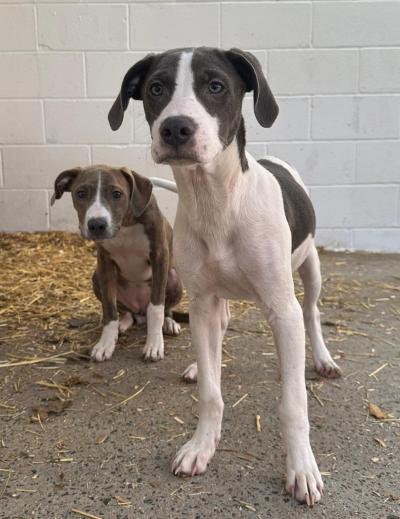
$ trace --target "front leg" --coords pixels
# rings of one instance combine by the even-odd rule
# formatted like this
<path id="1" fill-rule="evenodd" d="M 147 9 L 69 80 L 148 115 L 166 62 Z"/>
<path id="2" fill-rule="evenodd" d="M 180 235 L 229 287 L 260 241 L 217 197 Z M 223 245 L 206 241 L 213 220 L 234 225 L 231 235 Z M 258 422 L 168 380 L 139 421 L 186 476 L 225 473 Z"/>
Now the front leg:
<path id="1" fill-rule="evenodd" d="M 147 337 L 143 352 L 145 360 L 157 361 L 163 359 L 164 355 L 164 347 L 163 332 L 165 301 L 166 288 L 168 275 L 168 250 L 165 244 L 160 239 L 151 243 L 150 259 L 152 270 L 152 282 L 150 302 L 147 308 Z"/>
<path id="2" fill-rule="evenodd" d="M 301 308 L 293 293 L 292 297 L 285 305 L 279 305 L 279 309 L 267 309 L 267 316 L 273 331 L 280 362 L 282 390 L 282 397 L 279 410 L 282 434 L 286 452 L 287 479 L 286 486 L 287 491 L 300 502 L 306 502 L 310 507 L 320 500 L 323 487 L 323 482 L 312 451 L 309 439 L 309 426 L 307 408 L 307 398 L 305 382 L 305 334 Z"/>
<path id="3" fill-rule="evenodd" d="M 105 255 L 102 251 L 98 250 L 98 254 L 97 269 L 93 277 L 93 287 L 96 295 L 100 300 L 102 304 L 103 314 L 103 328 L 101 338 L 93 348 L 91 354 L 92 359 L 98 361 L 102 361 L 111 359 L 117 342 L 118 336 L 117 288 L 117 273 L 115 265 L 108 256 Z"/>
<path id="4" fill-rule="evenodd" d="M 228 323 L 223 322 L 226 318 L 226 301 L 211 295 L 191 299 L 189 306 L 189 316 L 192 341 L 196 352 L 198 368 L 199 414 L 199 421 L 193 437 L 178 451 L 172 466 L 172 471 L 177 475 L 182 474 L 191 475 L 200 474 L 206 471 L 208 463 L 214 454 L 220 438 L 223 409 L 223 403 L 220 386 L 221 374 L 221 353 L 223 333 Z"/>

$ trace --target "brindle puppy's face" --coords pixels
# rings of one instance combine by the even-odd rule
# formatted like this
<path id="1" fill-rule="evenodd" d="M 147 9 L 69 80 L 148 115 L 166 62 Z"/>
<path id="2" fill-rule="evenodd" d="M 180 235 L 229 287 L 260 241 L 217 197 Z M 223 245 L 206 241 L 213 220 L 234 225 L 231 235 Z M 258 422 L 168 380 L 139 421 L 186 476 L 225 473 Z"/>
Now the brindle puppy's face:
<path id="1" fill-rule="evenodd" d="M 105 169 L 89 168 L 82 171 L 76 178 L 71 187 L 71 192 L 73 203 L 78 215 L 80 231 L 85 238 L 94 240 L 105 239 L 114 237 L 120 228 L 124 218 L 129 209 L 130 193 L 130 187 L 127 180 L 120 170 L 112 169 Z"/>
<path id="2" fill-rule="evenodd" d="M 62 172 L 55 181 L 55 191 L 52 202 L 56 199 L 60 198 L 65 191 L 71 192 L 74 207 L 78 215 L 80 231 L 83 237 L 97 241 L 113 238 L 117 233 L 123 224 L 128 224 L 133 217 L 140 216 L 148 204 L 151 194 L 151 181 L 125 168 L 121 169 L 100 165 L 83 168 L 76 168 Z"/>
<path id="3" fill-rule="evenodd" d="M 265 127 L 271 126 L 278 114 L 278 107 L 262 72 L 261 65 L 252 54 L 235 49 L 224 51 L 213 48 L 202 47 L 194 49 L 176 49 L 157 55 L 150 55 L 136 64 L 127 72 L 122 83 L 121 91 L 109 113 L 109 121 L 112 129 L 117 130 L 122 123 L 124 114 L 131 98 L 143 100 L 146 117 L 149 124 L 152 138 L 152 154 L 155 161 L 172 164 L 209 163 L 237 137 L 238 149 L 243 169 L 247 166 L 244 153 L 245 137 L 241 109 L 244 92 L 252 90 L 254 94 L 254 104 L 255 114 L 260 124 Z"/>

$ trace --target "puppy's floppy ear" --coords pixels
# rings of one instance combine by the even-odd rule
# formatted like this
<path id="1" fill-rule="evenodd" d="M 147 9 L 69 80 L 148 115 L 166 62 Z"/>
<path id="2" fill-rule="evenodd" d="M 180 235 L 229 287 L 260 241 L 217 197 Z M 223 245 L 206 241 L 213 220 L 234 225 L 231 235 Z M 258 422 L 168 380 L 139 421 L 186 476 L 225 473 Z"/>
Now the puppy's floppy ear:
<path id="1" fill-rule="evenodd" d="M 135 217 L 140 217 L 143 213 L 150 202 L 153 186 L 152 182 L 146 177 L 145 177 L 125 167 L 120 169 L 130 185 L 131 195 L 130 203 L 132 212 Z"/>
<path id="2" fill-rule="evenodd" d="M 277 117 L 279 112 L 279 108 L 266 80 L 259 62 L 253 54 L 234 48 L 226 52 L 226 56 L 231 62 L 246 85 L 246 91 L 254 91 L 254 110 L 256 118 L 260 125 L 267 128 L 271 127 Z"/>
<path id="3" fill-rule="evenodd" d="M 65 191 L 70 191 L 73 182 L 77 176 L 82 170 L 81 166 L 72 169 L 61 172 L 58 176 L 55 181 L 54 188 L 54 192 L 51 198 L 51 205 L 53 205 L 57 199 L 60 199 Z"/>
<path id="4" fill-rule="evenodd" d="M 154 58 L 154 54 L 149 54 L 130 68 L 123 79 L 120 92 L 110 110 L 108 116 L 109 124 L 114 131 L 120 127 L 123 121 L 125 111 L 129 103 L 129 99 L 132 98 L 137 100 L 141 100 L 141 87 L 151 64 Z"/>

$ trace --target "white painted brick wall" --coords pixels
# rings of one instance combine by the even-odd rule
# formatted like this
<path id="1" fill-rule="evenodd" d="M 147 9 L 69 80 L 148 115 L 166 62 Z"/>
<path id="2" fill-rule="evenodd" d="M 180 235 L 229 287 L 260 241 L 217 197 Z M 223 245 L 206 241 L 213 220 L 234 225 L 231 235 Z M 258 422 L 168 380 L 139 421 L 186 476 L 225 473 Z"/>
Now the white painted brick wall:
<path id="1" fill-rule="evenodd" d="M 244 101 L 249 151 L 259 158 L 269 152 L 289 161 L 298 169 L 308 186 L 317 211 L 318 243 L 334 247 L 395 251 L 400 248 L 400 1 L 372 0 L 265 0 L 201 1 L 171 0 L 149 1 L 99 0 L 95 1 L 43 0 L 0 0 L 0 230 L 77 229 L 69 195 L 49 208 L 53 180 L 60 171 L 73 166 L 99 162 L 126 165 L 142 173 L 171 178 L 170 168 L 153 165 L 149 148 L 149 133 L 140 101 L 132 103 L 119 132 L 112 132 L 108 126 L 107 114 L 126 69 L 149 52 L 180 46 L 213 45 L 227 48 L 234 46 L 253 51 L 261 61 L 281 108 L 277 123 L 270 129 L 262 129 L 255 120 L 250 95 Z M 176 196 L 168 192 L 155 190 L 161 206 L 170 219 L 174 217 Z"/>

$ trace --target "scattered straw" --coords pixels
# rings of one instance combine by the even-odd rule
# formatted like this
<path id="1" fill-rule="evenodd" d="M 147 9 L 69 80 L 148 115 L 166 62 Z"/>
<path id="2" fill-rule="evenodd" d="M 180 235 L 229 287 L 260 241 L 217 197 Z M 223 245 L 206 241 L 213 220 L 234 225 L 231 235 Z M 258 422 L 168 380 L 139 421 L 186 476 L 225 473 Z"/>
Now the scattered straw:
<path id="1" fill-rule="evenodd" d="M 256 425 L 256 430 L 257 432 L 261 432 L 261 428 L 260 415 L 256 415 L 255 421 Z"/>
<path id="2" fill-rule="evenodd" d="M 85 512 L 78 509 L 73 508 L 72 510 L 71 508 L 71 512 L 75 513 L 87 518 L 92 519 L 102 519 L 101 517 Z"/>
<path id="3" fill-rule="evenodd" d="M 133 394 L 125 399 L 100 412 L 99 414 L 109 411 L 117 407 L 121 406 L 125 404 L 139 395 L 146 387 L 150 382 L 150 380 L 148 380 L 144 385 L 143 387 Z"/>
<path id="4" fill-rule="evenodd" d="M 245 394 L 238 400 L 232 405 L 232 408 L 234 408 L 238 405 L 245 399 L 248 397 L 248 393 Z"/>
<path id="5" fill-rule="evenodd" d="M 369 377 L 373 377 L 382 370 L 389 365 L 387 364 L 389 363 L 385 363 L 377 369 L 371 373 L 370 372 Z"/>

